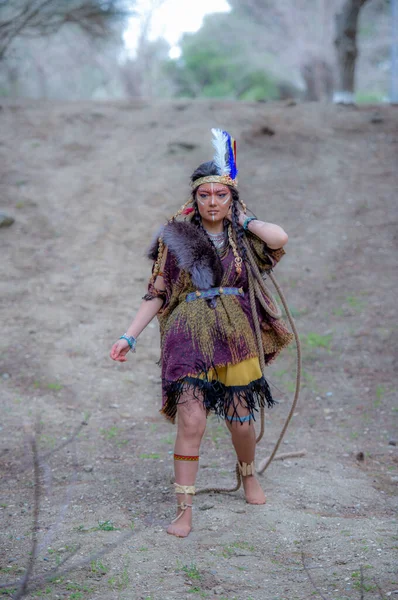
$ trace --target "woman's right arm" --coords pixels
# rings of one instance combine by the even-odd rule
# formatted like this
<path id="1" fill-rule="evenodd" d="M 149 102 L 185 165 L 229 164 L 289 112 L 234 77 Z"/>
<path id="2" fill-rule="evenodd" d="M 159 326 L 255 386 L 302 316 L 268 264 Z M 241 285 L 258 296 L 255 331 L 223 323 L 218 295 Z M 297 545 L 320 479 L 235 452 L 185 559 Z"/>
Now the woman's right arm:
<path id="1" fill-rule="evenodd" d="M 134 318 L 126 332 L 126 336 L 137 338 L 158 313 L 164 304 L 164 295 L 161 293 L 165 291 L 164 277 L 161 272 L 156 278 L 152 290 L 154 294 L 159 293 L 159 296 L 150 294 L 144 298 Z M 111 358 L 116 361 L 123 362 L 127 361 L 126 356 L 130 348 L 126 339 L 119 339 L 112 347 L 110 354 Z M 162 271 L 166 262 L 167 253 L 167 249 L 163 256 L 161 267 Z"/>
<path id="2" fill-rule="evenodd" d="M 126 332 L 127 336 L 137 338 L 145 328 L 153 319 L 157 315 L 163 304 L 163 299 L 159 297 L 151 300 L 143 300 L 134 318 Z M 124 339 L 119 339 L 112 347 L 110 354 L 111 358 L 116 361 L 123 362 L 127 361 L 126 355 L 130 348 L 128 342 Z"/>

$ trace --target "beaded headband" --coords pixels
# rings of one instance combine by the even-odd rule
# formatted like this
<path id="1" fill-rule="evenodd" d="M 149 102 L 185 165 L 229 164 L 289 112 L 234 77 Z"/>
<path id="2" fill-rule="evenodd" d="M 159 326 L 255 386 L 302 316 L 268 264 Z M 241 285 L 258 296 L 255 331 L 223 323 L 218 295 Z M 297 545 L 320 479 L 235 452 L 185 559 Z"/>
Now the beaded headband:
<path id="1" fill-rule="evenodd" d="M 236 141 L 231 137 L 229 133 L 223 130 L 212 128 L 213 139 L 212 142 L 215 149 L 215 154 L 213 158 L 213 162 L 217 170 L 217 174 L 200 178 L 191 183 L 192 190 L 205 183 L 220 183 L 234 187 L 237 187 L 238 183 L 237 177 L 238 171 L 236 165 Z"/>
<path id="2" fill-rule="evenodd" d="M 233 179 L 228 175 L 210 175 L 212 176 L 207 176 L 200 178 L 196 180 L 191 184 L 192 190 L 194 190 L 201 185 L 207 183 L 219 183 L 233 187 L 237 187 L 238 183 L 237 179 Z"/>

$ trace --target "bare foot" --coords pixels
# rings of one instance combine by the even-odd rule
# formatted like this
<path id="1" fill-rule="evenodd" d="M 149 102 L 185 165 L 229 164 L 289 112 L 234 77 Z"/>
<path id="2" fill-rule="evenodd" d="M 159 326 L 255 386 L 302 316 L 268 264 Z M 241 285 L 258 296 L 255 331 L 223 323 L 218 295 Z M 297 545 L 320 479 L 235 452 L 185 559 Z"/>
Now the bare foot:
<path id="1" fill-rule="evenodd" d="M 183 513 L 181 517 L 179 517 L 177 521 L 172 522 L 167 529 L 167 533 L 173 535 L 177 537 L 187 537 L 192 529 L 192 510 L 193 509 L 189 508 L 182 512 L 181 509 L 178 509 L 177 516 Z"/>
<path id="2" fill-rule="evenodd" d="M 246 502 L 250 504 L 260 505 L 266 503 L 266 497 L 258 481 L 254 475 L 251 475 L 242 477 L 243 484 L 246 500 Z"/>

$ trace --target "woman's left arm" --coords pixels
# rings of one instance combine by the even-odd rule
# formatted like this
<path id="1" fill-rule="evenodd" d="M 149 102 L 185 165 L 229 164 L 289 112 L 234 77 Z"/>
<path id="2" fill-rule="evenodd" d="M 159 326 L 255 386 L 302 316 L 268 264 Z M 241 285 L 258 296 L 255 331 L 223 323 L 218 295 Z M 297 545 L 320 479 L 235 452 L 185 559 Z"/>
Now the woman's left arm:
<path id="1" fill-rule="evenodd" d="M 284 230 L 279 225 L 261 221 L 256 219 L 250 221 L 247 226 L 247 230 L 267 244 L 270 249 L 280 249 L 288 242 L 288 236 Z M 240 212 L 239 219 L 239 225 L 243 226 L 247 216 L 242 212 Z"/>

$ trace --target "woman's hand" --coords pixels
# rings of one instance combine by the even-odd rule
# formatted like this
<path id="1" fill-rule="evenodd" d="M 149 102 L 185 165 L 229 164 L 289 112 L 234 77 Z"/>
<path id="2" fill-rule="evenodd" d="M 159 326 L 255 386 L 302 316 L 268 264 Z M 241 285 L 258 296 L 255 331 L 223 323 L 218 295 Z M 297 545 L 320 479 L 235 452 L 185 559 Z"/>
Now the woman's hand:
<path id="1" fill-rule="evenodd" d="M 238 223 L 241 227 L 246 217 L 246 215 L 239 209 L 238 219 Z M 232 202 L 231 204 L 227 214 L 225 218 L 230 222 L 232 222 Z"/>
<path id="2" fill-rule="evenodd" d="M 126 362 L 126 355 L 130 349 L 128 342 L 124 339 L 120 339 L 113 344 L 110 354 L 110 356 L 113 360 L 121 362 Z"/>

